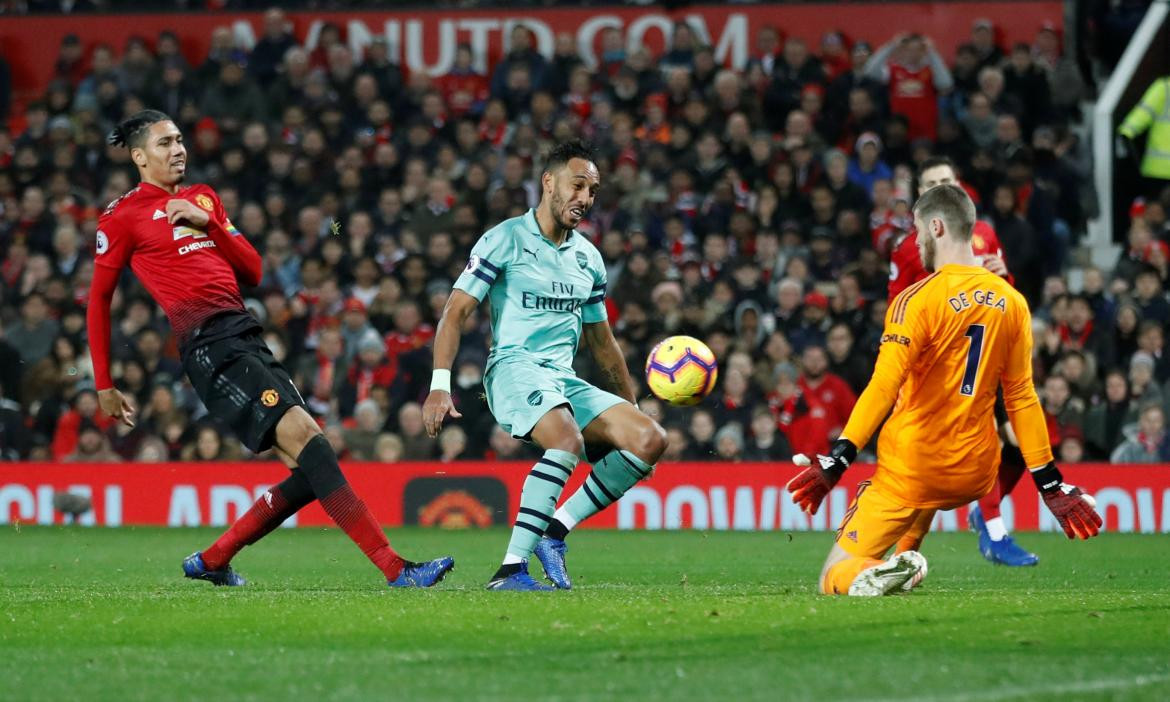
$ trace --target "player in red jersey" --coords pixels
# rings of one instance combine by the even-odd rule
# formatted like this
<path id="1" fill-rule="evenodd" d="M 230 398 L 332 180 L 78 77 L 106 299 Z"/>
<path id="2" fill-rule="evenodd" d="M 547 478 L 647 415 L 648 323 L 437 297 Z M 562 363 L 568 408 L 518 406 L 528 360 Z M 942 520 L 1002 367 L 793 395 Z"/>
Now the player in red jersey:
<path id="1" fill-rule="evenodd" d="M 1036 565 L 1039 557 L 1020 547 L 1008 533 L 1002 518 L 1000 507 L 1003 496 L 1010 494 L 1024 473 L 1024 462 L 1002 408 L 997 403 L 997 414 L 1005 435 L 1005 447 L 999 469 L 997 486 L 981 499 L 977 508 L 972 509 L 969 518 L 970 528 L 978 534 L 980 551 L 987 560 L 993 563 L 1015 566 Z M 907 287 L 927 277 L 918 249 L 916 234 L 913 230 L 894 247 L 891 255 L 889 293 L 890 302 Z M 979 219 L 974 226 L 971 243 L 973 251 L 984 267 L 1011 283 L 1013 279 L 1007 268 L 1000 243 L 993 228 Z M 952 160 L 945 157 L 931 157 L 924 161 L 919 168 L 919 196 L 937 185 L 951 184 L 960 186 Z"/>
<path id="2" fill-rule="evenodd" d="M 205 185 L 183 186 L 187 154 L 180 131 L 166 114 L 146 109 L 123 121 L 109 136 L 111 145 L 128 147 L 142 182 L 109 205 L 100 219 L 88 316 L 88 334 L 101 409 L 132 428 L 135 408 L 113 385 L 109 372 L 110 304 L 121 271 L 127 264 L 167 314 L 177 338 L 185 371 L 210 414 L 228 424 L 254 453 L 272 448 L 292 470 L 289 478 L 270 489 L 210 547 L 183 560 L 184 575 L 229 587 L 246 583 L 230 566 L 230 559 L 245 546 L 255 542 L 315 499 L 395 587 L 431 586 L 454 566 L 449 557 L 423 563 L 407 562 L 393 550 L 376 519 L 348 485 L 331 446 L 311 416 L 285 368 L 272 356 L 261 336 L 262 328 L 244 308 L 236 275 L 252 286 L 260 283 L 261 257 L 229 220 L 215 191 Z"/>

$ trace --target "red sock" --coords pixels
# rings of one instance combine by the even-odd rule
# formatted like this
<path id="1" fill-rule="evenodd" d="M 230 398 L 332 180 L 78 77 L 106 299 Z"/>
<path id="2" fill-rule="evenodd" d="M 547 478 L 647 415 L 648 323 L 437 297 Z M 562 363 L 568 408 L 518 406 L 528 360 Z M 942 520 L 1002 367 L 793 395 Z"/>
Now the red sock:
<path id="1" fill-rule="evenodd" d="M 293 513 L 279 486 L 274 486 L 264 493 L 248 511 L 243 515 L 211 546 L 202 552 L 203 562 L 209 570 L 218 570 L 226 566 L 235 555 L 245 546 L 254 543 L 279 525 Z"/>
<path id="2" fill-rule="evenodd" d="M 1001 496 L 1009 495 L 1014 489 L 1026 471 L 1024 464 L 1021 462 L 1002 462 L 998 474 L 998 481 Z"/>
<path id="3" fill-rule="evenodd" d="M 978 503 L 984 520 L 990 520 L 1001 516 L 1000 509 L 1001 496 L 999 483 L 997 482 L 988 494 L 981 498 Z"/>
<path id="4" fill-rule="evenodd" d="M 406 562 L 391 547 L 386 536 L 378 523 L 362 500 L 356 496 L 348 484 L 344 484 L 320 500 L 321 505 L 334 522 L 356 543 L 363 552 L 383 573 L 388 580 L 393 580 L 398 576 Z"/>
<path id="5" fill-rule="evenodd" d="M 1000 507 L 1003 497 L 1010 494 L 1015 487 L 1025 471 L 1025 467 L 1021 462 L 1008 460 L 1009 461 L 1001 461 L 996 484 L 988 494 L 979 500 L 979 505 L 985 520 L 1001 517 Z"/>

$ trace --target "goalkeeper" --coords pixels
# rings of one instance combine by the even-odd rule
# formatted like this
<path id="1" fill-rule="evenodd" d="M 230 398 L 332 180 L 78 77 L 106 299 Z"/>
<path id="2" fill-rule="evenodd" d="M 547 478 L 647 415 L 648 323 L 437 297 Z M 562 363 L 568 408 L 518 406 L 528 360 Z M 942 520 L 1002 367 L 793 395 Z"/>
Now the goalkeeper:
<path id="1" fill-rule="evenodd" d="M 926 559 L 917 551 L 938 509 L 952 509 L 986 495 L 996 484 L 1000 450 L 994 415 L 997 388 L 1001 383 L 1010 422 L 1039 491 L 1069 538 L 1096 536 L 1102 523 L 1090 497 L 1064 482 L 1053 460 L 1046 424 L 1033 384 L 1031 319 L 1026 300 L 1006 281 L 982 267 L 971 248 L 975 207 L 961 187 L 940 185 L 925 192 L 913 208 L 919 255 L 926 270 L 934 274 L 900 292 L 888 309 L 879 357 L 872 377 L 830 453 L 813 464 L 801 454 L 793 460 L 806 468 L 787 485 L 794 502 L 812 513 L 889 413 L 878 442 L 878 466 L 873 478 L 860 484 L 821 573 L 820 588 L 825 594 L 882 595 L 914 588 L 926 575 Z M 896 555 L 883 562 L 887 551 L 896 545 Z"/>

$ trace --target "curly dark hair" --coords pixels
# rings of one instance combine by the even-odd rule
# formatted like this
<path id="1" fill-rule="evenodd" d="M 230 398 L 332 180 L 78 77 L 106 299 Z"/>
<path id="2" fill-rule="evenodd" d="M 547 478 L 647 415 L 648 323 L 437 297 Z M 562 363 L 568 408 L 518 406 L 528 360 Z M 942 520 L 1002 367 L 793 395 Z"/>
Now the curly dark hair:
<path id="1" fill-rule="evenodd" d="M 547 155 L 544 170 L 546 172 L 553 172 L 574 158 L 580 158 L 591 162 L 595 161 L 595 151 L 593 146 L 588 142 L 579 139 L 575 139 L 555 145 Z"/>

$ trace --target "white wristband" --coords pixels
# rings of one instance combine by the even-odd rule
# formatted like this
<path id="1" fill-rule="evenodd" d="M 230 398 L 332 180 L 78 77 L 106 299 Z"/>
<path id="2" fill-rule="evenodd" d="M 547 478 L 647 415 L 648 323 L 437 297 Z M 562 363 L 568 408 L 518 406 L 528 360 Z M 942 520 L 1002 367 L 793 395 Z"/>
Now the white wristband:
<path id="1" fill-rule="evenodd" d="M 440 390 L 450 393 L 451 389 L 451 371 L 448 369 L 434 369 L 430 389 L 431 391 Z"/>

